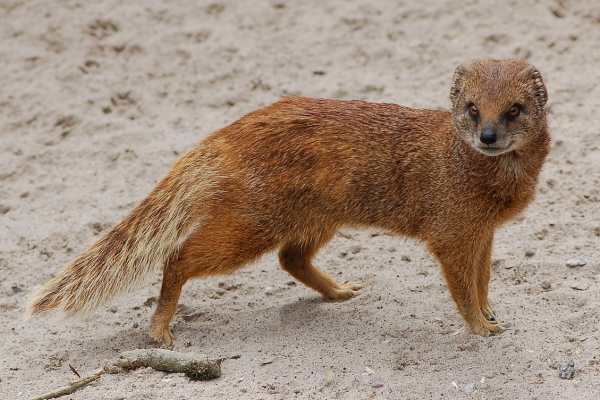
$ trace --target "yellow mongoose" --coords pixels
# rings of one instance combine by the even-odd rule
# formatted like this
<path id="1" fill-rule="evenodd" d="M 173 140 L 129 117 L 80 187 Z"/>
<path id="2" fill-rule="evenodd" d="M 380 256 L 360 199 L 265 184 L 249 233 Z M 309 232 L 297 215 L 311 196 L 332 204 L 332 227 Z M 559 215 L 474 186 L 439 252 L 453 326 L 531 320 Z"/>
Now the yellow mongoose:
<path id="1" fill-rule="evenodd" d="M 498 322 L 487 297 L 494 229 L 517 215 L 533 200 L 538 176 L 550 147 L 546 116 L 547 90 L 537 69 L 523 60 L 485 60 L 456 68 L 451 89 L 452 112 L 413 109 L 392 104 L 288 97 L 270 106 L 251 113 L 211 135 L 176 162 L 165 178 L 126 218 L 34 294 L 29 309 L 31 316 L 53 310 L 68 316 L 93 310 L 115 295 L 131 291 L 153 271 L 163 270 L 163 283 L 149 334 L 156 340 L 169 345 L 174 338 L 169 329 L 182 288 L 188 279 L 232 272 L 272 250 L 278 249 L 280 265 L 298 280 L 330 299 L 351 299 L 364 284 L 360 282 L 338 283 L 311 263 L 313 256 L 342 226 L 375 227 L 423 241 L 439 261 L 458 310 L 473 332 L 483 336 L 504 332 L 506 324 Z"/>

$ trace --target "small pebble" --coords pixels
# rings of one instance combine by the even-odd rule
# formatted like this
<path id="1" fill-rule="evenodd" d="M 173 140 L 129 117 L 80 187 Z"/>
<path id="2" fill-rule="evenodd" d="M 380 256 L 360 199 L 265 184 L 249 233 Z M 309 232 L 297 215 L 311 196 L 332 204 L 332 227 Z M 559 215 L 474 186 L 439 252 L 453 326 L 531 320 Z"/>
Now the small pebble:
<path id="1" fill-rule="evenodd" d="M 581 259 L 571 259 L 566 261 L 566 266 L 571 267 L 571 268 L 585 266 L 587 262 Z"/>
<path id="2" fill-rule="evenodd" d="M 550 282 L 548 281 L 542 281 L 540 285 L 541 285 L 542 289 L 547 290 L 549 290 L 551 287 L 552 286 Z"/>
<path id="3" fill-rule="evenodd" d="M 17 286 L 12 286 L 11 288 L 14 293 L 18 293 L 23 291 L 24 290 Z"/>
<path id="4" fill-rule="evenodd" d="M 276 288 L 272 287 L 266 287 L 265 290 L 265 295 L 270 296 L 276 293 Z"/>
<path id="5" fill-rule="evenodd" d="M 357 254 L 361 252 L 363 249 L 362 247 L 357 245 L 358 246 L 353 246 L 350 248 L 350 252 L 353 254 Z"/>
<path id="6" fill-rule="evenodd" d="M 382 379 L 378 377 L 374 377 L 371 382 L 371 387 L 374 388 L 380 388 L 384 386 L 384 383 Z"/>
<path id="7" fill-rule="evenodd" d="M 559 377 L 562 379 L 572 379 L 575 372 L 574 363 L 575 362 L 571 359 L 566 359 L 568 360 L 564 360 L 560 361 L 559 366 Z"/>
<path id="8" fill-rule="evenodd" d="M 525 251 L 525 256 L 529 258 L 534 256 L 535 255 L 535 251 L 530 250 L 526 250 L 528 251 Z"/>
<path id="9" fill-rule="evenodd" d="M 475 392 L 477 388 L 477 384 L 474 382 L 469 383 L 471 384 L 466 385 L 464 389 L 467 394 L 471 394 Z"/>
<path id="10" fill-rule="evenodd" d="M 570 287 L 575 290 L 579 290 L 584 291 L 589 289 L 589 285 L 585 283 L 577 282 L 575 282 L 570 284 Z"/>

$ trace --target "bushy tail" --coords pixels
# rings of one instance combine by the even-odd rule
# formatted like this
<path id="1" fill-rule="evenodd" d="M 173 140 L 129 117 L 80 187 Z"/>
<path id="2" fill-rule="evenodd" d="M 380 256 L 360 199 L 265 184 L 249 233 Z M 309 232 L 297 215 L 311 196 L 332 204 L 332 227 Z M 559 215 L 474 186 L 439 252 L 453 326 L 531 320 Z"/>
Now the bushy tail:
<path id="1" fill-rule="evenodd" d="M 193 182 L 185 182 L 176 165 L 172 171 L 142 203 L 137 206 L 126 218 L 80 256 L 61 270 L 59 274 L 33 294 L 27 313 L 33 316 L 49 311 L 54 311 L 63 316 L 67 317 L 91 311 L 106 303 L 112 297 L 129 292 L 141 285 L 153 271 L 162 269 L 164 265 L 174 260 L 187 239 L 195 231 L 196 224 L 190 216 L 190 200 Z"/>

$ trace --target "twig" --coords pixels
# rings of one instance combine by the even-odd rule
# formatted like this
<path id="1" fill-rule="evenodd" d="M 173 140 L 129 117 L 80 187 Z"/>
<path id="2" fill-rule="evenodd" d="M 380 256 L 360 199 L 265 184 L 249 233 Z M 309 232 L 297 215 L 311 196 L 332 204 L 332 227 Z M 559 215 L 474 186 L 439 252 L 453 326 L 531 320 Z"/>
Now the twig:
<path id="1" fill-rule="evenodd" d="M 192 353 L 180 353 L 163 349 L 139 349 L 122 353 L 120 357 L 112 362 L 106 365 L 103 370 L 86 378 L 73 382 L 67 387 L 30 399 L 33 400 L 42 400 L 51 399 L 74 393 L 77 390 L 99 379 L 104 372 L 111 373 L 118 373 L 124 370 L 130 370 L 142 367 L 150 367 L 158 371 L 173 372 L 183 372 L 191 380 L 207 380 L 220 377 L 221 373 L 220 364 L 223 359 L 211 360 L 205 356 Z M 73 373 L 79 375 L 71 365 L 69 366 Z M 234 359 L 239 358 L 239 356 L 234 356 L 225 359 Z"/>
<path id="2" fill-rule="evenodd" d="M 220 377 L 221 373 L 220 365 L 222 360 L 210 360 L 206 356 L 192 353 L 182 353 L 171 351 L 164 349 L 138 349 L 122 353 L 120 357 L 105 366 L 105 371 L 109 373 L 117 373 L 123 370 L 130 370 L 142 367 L 150 367 L 158 371 L 173 372 L 183 372 L 191 380 L 208 380 Z"/>
<path id="3" fill-rule="evenodd" d="M 276 355 L 276 356 L 269 360 L 264 361 L 260 362 L 261 367 L 262 366 L 270 364 L 276 361 L 279 357 L 279 355 Z"/>
<path id="4" fill-rule="evenodd" d="M 70 363 L 69 366 L 69 367 L 74 374 L 79 378 L 81 379 L 81 376 L 80 375 Z"/>
<path id="5" fill-rule="evenodd" d="M 99 372 L 86 378 L 73 382 L 67 387 L 58 390 L 53 392 L 47 393 L 38 397 L 33 398 L 30 400 L 42 400 L 51 399 L 74 393 L 74 392 L 83 387 L 95 381 L 100 378 L 103 372 Z"/>

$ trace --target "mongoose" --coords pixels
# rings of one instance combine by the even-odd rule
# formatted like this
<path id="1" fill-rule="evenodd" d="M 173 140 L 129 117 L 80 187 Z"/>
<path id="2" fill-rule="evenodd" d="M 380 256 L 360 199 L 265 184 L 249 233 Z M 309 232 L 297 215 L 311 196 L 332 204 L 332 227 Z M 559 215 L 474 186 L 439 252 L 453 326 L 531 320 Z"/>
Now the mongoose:
<path id="1" fill-rule="evenodd" d="M 284 270 L 328 299 L 343 300 L 355 296 L 364 285 L 359 281 L 338 283 L 310 261 L 341 227 L 374 227 L 424 242 L 440 263 L 452 297 L 461 315 L 474 333 L 483 336 L 502 333 L 508 325 L 498 321 L 487 297 L 494 230 L 521 212 L 533 200 L 538 176 L 551 146 L 546 119 L 547 90 L 538 69 L 524 61 L 484 59 L 456 68 L 450 94 L 452 112 L 409 108 L 393 104 L 289 97 L 251 113 L 210 135 L 177 161 L 157 187 L 122 221 L 35 293 L 28 310 L 31 316 L 52 310 L 69 316 L 93 310 L 117 294 L 133 291 L 154 270 L 163 270 L 162 286 L 149 333 L 157 341 L 168 345 L 175 339 L 169 329 L 183 285 L 191 278 L 230 273 L 273 250 L 279 250 L 279 262 Z"/>

